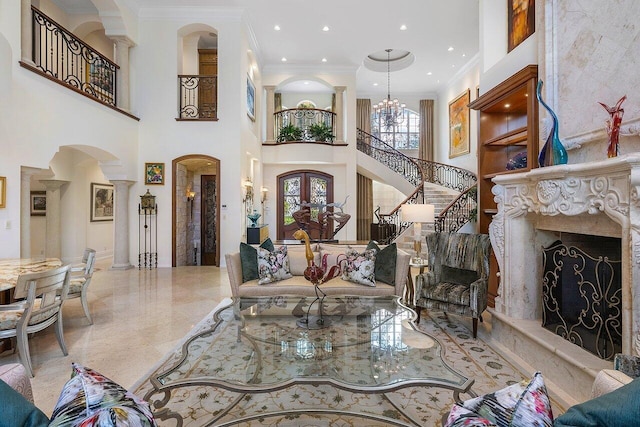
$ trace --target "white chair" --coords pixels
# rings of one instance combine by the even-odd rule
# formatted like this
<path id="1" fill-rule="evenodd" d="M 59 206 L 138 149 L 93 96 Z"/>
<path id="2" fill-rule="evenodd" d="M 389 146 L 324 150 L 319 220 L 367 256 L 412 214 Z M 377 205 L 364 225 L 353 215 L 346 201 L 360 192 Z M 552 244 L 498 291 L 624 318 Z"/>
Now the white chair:
<path id="1" fill-rule="evenodd" d="M 94 270 L 96 250 L 88 248 L 85 251 L 86 259 L 83 258 L 84 266 L 79 268 L 75 267 L 71 269 L 70 285 L 67 299 L 80 298 L 85 315 L 89 321 L 90 324 L 93 324 L 92 318 L 89 311 L 87 291 L 91 281 Z"/>
<path id="2" fill-rule="evenodd" d="M 43 330 L 56 323 L 56 336 L 64 355 L 68 354 L 63 335 L 62 306 L 66 298 L 69 286 L 70 272 L 70 265 L 35 273 L 22 274 L 18 277 L 14 295 L 15 303 L 0 305 L 0 338 L 16 338 L 20 360 L 32 378 L 34 375 L 30 355 L 28 341 L 28 335 Z"/>

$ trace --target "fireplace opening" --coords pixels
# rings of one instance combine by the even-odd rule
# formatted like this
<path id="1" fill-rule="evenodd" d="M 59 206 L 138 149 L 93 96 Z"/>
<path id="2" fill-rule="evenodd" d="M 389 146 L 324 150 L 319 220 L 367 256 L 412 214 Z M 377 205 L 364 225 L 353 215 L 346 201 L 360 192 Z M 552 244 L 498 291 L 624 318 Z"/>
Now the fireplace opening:
<path id="1" fill-rule="evenodd" d="M 605 360 L 612 360 L 615 354 L 621 352 L 622 297 L 621 292 L 621 239 L 568 233 L 562 233 L 560 239 L 543 249 L 543 264 L 542 293 L 543 313 L 542 326 L 549 330 Z"/>

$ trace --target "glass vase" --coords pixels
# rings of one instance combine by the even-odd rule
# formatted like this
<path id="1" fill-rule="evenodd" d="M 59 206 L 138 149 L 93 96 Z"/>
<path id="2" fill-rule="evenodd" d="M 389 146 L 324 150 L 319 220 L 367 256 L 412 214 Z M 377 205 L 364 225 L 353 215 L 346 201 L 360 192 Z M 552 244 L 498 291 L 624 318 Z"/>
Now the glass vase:
<path id="1" fill-rule="evenodd" d="M 619 137 L 620 127 L 624 111 L 621 107 L 622 103 L 627 99 L 625 94 L 612 108 L 603 103 L 599 102 L 599 104 L 610 114 L 610 119 L 605 122 L 608 138 L 607 154 L 608 158 L 617 157 L 619 153 Z"/>
<path id="2" fill-rule="evenodd" d="M 537 86 L 536 96 L 541 105 L 548 111 L 552 118 L 552 128 L 542 149 L 538 158 L 539 166 L 542 167 L 562 164 L 566 164 L 568 160 L 567 152 L 559 137 L 558 124 L 559 122 L 557 117 L 553 110 L 542 100 L 541 93 L 543 83 L 540 79 Z"/>

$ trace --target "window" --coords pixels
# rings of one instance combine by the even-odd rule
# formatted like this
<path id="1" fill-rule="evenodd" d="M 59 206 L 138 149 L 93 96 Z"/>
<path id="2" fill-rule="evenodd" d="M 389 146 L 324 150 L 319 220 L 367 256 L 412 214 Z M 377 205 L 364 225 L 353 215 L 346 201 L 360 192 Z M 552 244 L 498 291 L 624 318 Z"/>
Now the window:
<path id="1" fill-rule="evenodd" d="M 391 128 L 385 128 L 382 118 L 379 114 L 372 113 L 371 118 L 371 126 L 372 134 L 394 148 L 401 150 L 406 149 L 418 149 L 419 145 L 419 134 L 420 118 L 419 114 L 409 109 L 405 109 L 404 118 L 400 124 Z"/>

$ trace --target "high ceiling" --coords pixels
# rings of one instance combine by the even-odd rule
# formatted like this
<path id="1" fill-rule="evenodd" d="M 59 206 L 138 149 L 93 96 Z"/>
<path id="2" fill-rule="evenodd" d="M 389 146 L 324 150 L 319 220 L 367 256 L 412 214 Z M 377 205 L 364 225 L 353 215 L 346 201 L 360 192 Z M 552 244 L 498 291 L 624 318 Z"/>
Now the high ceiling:
<path id="1" fill-rule="evenodd" d="M 479 18 L 478 0 L 324 0 L 320 1 L 304 0 L 123 0 L 134 8 L 191 7 L 224 7 L 243 8 L 258 44 L 257 55 L 265 72 L 295 70 L 297 74 L 310 74 L 324 71 L 356 70 L 358 96 L 384 97 L 387 91 L 387 73 L 368 70 L 363 64 L 368 55 L 381 52 L 388 48 L 410 51 L 416 58 L 406 69 L 391 72 L 390 84 L 392 97 L 410 93 L 423 95 L 432 94 L 441 88 L 478 53 Z M 87 3 L 91 1 L 97 4 L 103 0 L 53 0 L 68 11 L 93 5 Z M 280 31 L 273 29 L 278 24 Z M 322 31 L 326 25 L 329 31 Z"/>

